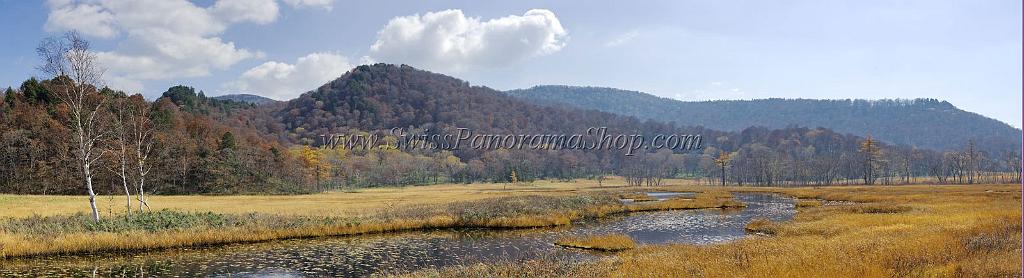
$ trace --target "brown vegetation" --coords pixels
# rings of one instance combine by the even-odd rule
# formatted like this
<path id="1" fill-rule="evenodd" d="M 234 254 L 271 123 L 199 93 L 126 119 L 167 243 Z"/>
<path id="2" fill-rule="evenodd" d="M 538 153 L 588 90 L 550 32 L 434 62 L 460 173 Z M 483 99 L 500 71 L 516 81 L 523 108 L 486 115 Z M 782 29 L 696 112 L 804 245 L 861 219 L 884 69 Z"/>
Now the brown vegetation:
<path id="1" fill-rule="evenodd" d="M 823 205 L 822 201 L 816 200 L 797 200 L 796 204 L 795 202 L 795 207 L 798 208 L 802 208 L 819 207 Z"/>
<path id="2" fill-rule="evenodd" d="M 776 234 L 777 230 L 779 229 L 779 225 L 767 219 L 763 218 L 759 218 L 753 220 L 745 226 L 745 231 L 749 233 L 755 234 L 768 235 L 772 235 Z"/>
<path id="3" fill-rule="evenodd" d="M 689 209 L 718 208 L 736 208 L 745 207 L 746 205 L 732 199 L 731 195 L 728 191 L 720 190 L 707 190 L 697 194 L 695 198 L 687 198 L 680 196 L 676 196 L 666 200 L 655 202 L 649 202 L 630 204 L 627 208 L 631 212 L 645 211 L 666 210 Z"/>
<path id="4" fill-rule="evenodd" d="M 622 234 L 609 234 L 605 235 L 596 235 L 572 236 L 559 239 L 554 243 L 557 245 L 567 247 L 593 250 L 604 251 L 619 251 L 636 248 L 636 244 L 628 235 Z"/>
<path id="5" fill-rule="evenodd" d="M 620 195 L 621 200 L 622 199 L 629 199 L 634 201 L 635 202 L 641 202 L 656 201 L 657 199 L 648 195 L 644 193 L 627 193 Z"/>

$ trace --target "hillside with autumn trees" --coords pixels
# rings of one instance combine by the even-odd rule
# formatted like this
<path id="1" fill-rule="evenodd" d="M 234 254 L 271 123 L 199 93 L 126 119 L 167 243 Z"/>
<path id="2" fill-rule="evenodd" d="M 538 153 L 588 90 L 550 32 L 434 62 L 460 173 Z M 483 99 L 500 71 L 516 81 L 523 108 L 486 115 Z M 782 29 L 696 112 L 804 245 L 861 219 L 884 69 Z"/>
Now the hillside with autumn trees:
<path id="1" fill-rule="evenodd" d="M 104 192 L 120 192 L 120 180 L 116 173 L 117 160 L 115 149 L 117 139 L 112 134 L 112 119 L 121 103 L 134 102 L 145 107 L 152 122 L 153 135 L 152 168 L 147 190 L 155 193 L 172 194 L 206 193 L 221 194 L 245 192 L 300 192 L 294 174 L 295 156 L 287 155 L 287 146 L 257 131 L 248 119 L 255 112 L 249 104 L 209 99 L 188 87 L 178 86 L 171 88 L 155 101 L 147 102 L 139 95 L 128 95 L 124 92 L 103 88 L 99 92 L 109 105 L 99 121 L 109 133 L 100 142 L 107 145 L 100 160 L 101 169 L 97 174 L 97 190 Z M 18 90 L 9 89 L 5 94 L 0 116 L 1 143 L 4 149 L 0 176 L 3 192 L 43 194 L 82 194 L 78 170 L 73 162 L 74 151 L 68 139 L 74 134 L 62 122 L 67 120 L 68 109 L 47 89 L 49 80 L 39 81 L 33 78 L 22 83 Z"/>
<path id="2" fill-rule="evenodd" d="M 96 91 L 105 104 L 100 114 L 103 131 L 122 131 L 115 124 L 125 102 L 141 108 L 130 115 L 143 115 L 153 134 L 149 143 L 147 191 L 156 194 L 302 193 L 342 188 L 415 185 L 449 182 L 506 182 L 515 174 L 517 180 L 556 179 L 599 179 L 608 175 L 621 175 L 635 185 L 656 185 L 664 178 L 686 177 L 748 185 L 780 185 L 852 183 L 885 184 L 908 183 L 924 178 L 937 182 L 966 183 L 981 181 L 983 173 L 1006 172 L 1019 168 L 1019 153 L 988 154 L 973 143 L 960 149 L 943 151 L 893 144 L 822 128 L 787 127 L 781 128 L 748 127 L 735 131 L 721 131 L 570 107 L 533 104 L 486 87 L 476 86 L 455 78 L 400 65 L 378 64 L 359 66 L 344 75 L 291 101 L 256 104 L 208 97 L 188 86 L 171 87 L 151 103 L 140 96 L 103 87 Z M 0 158 L 0 193 L 82 194 L 70 138 L 73 132 L 67 125 L 69 107 L 54 95 L 52 81 L 32 78 L 4 93 L 0 113 L 0 147 L 5 150 Z M 424 148 L 401 149 L 388 146 L 398 140 L 388 133 L 397 126 L 414 135 L 453 134 L 459 127 L 490 134 L 584 134 L 589 127 L 607 127 L 610 134 L 700 134 L 703 148 L 695 150 L 651 150 L 630 156 L 621 150 L 482 150 L 467 148 L 444 150 Z M 98 142 L 104 150 L 94 176 L 100 193 L 121 192 L 117 136 L 107 136 Z M 377 145 L 364 149 L 321 148 L 321 134 L 376 134 L 386 138 Z M 1019 179 L 1019 173 L 998 178 Z M 138 179 L 138 174 L 128 174 L 123 178 Z"/>

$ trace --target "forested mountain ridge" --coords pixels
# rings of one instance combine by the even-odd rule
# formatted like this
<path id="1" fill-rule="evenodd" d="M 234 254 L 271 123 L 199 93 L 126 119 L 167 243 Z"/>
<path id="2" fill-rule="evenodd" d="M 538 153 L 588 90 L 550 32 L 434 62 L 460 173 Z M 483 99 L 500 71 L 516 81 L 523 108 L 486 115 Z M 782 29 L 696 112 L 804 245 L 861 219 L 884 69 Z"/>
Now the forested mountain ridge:
<path id="1" fill-rule="evenodd" d="M 621 175 L 632 185 L 658 185 L 663 178 L 688 177 L 745 185 L 825 184 L 857 182 L 894 184 L 913 182 L 914 177 L 929 176 L 940 182 L 972 183 L 982 172 L 1008 172 L 1019 167 L 1019 153 L 983 153 L 974 148 L 942 152 L 906 146 L 889 145 L 856 135 L 838 133 L 824 128 L 787 127 L 776 129 L 752 127 L 737 131 L 720 131 L 697 126 L 688 126 L 566 106 L 539 105 L 448 76 L 399 65 L 377 64 L 356 67 L 338 78 L 292 100 L 261 105 L 214 99 L 188 86 L 173 86 L 153 101 L 106 88 L 88 91 L 99 101 L 100 131 L 114 132 L 119 112 L 141 121 L 152 129 L 150 158 L 146 163 L 153 171 L 146 179 L 147 192 L 155 194 L 208 194 L 313 192 L 334 188 L 412 185 L 447 182 L 508 182 L 513 175 L 519 182 L 552 177 L 565 180 Z M 5 89 L 0 107 L 0 173 L 0 193 L 81 194 L 80 168 L 75 167 L 67 104 L 56 98 L 54 80 L 27 79 L 19 88 Z M 457 127 L 493 135 L 546 134 L 579 134 L 591 127 L 607 127 L 609 134 L 641 134 L 649 140 L 656 134 L 702 135 L 702 148 L 695 150 L 645 149 L 629 156 L 621 149 L 560 150 L 542 149 L 405 149 L 392 147 L 394 136 L 364 149 L 321 149 L 321 134 L 373 134 L 386 136 L 394 127 L 405 128 L 411 135 L 452 134 Z M 119 193 L 116 163 L 119 139 L 97 141 L 105 154 L 94 177 L 101 194 Z M 139 108 L 122 111 L 123 103 Z"/>
<path id="2" fill-rule="evenodd" d="M 848 100 L 779 99 L 696 101 L 683 101 L 655 96 L 640 92 L 609 88 L 564 86 L 534 86 L 536 87 L 507 91 L 509 95 L 534 103 L 548 105 L 563 105 L 607 112 L 686 125 L 699 125 L 709 128 L 730 131 L 739 131 L 752 126 L 761 126 L 769 128 L 784 128 L 789 126 L 822 127 L 840 132 L 864 136 L 868 135 L 887 142 L 940 150 L 951 150 L 963 148 L 972 138 L 980 148 L 991 153 L 996 153 L 1019 148 L 1021 137 L 1021 130 L 996 120 L 971 112 L 960 110 L 948 102 L 932 99 L 894 100 Z"/>
<path id="3" fill-rule="evenodd" d="M 203 91 L 196 93 L 194 88 L 182 85 L 177 85 L 171 87 L 163 93 L 157 101 L 161 99 L 167 99 L 181 108 L 187 110 L 204 114 L 211 114 L 212 110 L 223 113 L 229 113 L 235 110 L 255 107 L 256 104 L 232 99 L 213 97 L 207 97 Z"/>
<path id="4" fill-rule="evenodd" d="M 402 65 L 377 64 L 357 67 L 337 79 L 286 103 L 265 107 L 280 125 L 267 133 L 287 134 L 281 139 L 294 144 L 318 146 L 323 134 L 355 134 L 367 132 L 385 133 L 395 127 L 407 129 L 414 134 L 457 134 L 456 128 L 468 129 L 475 133 L 503 135 L 508 134 L 584 134 L 589 127 L 608 127 L 609 133 L 622 134 L 642 133 L 689 134 L 716 137 L 724 133 L 697 127 L 679 127 L 652 121 L 644 122 L 631 117 L 572 108 L 550 107 L 527 103 L 486 87 L 476 86 L 455 78 Z M 348 160 L 338 160 L 344 176 L 353 177 L 358 168 L 386 167 L 377 170 L 416 176 L 411 166 L 399 162 L 405 160 L 420 160 L 445 165 L 438 168 L 448 169 L 448 178 L 461 181 L 484 180 L 505 180 L 514 167 L 521 179 L 526 180 L 545 177 L 570 177 L 594 174 L 602 165 L 611 170 L 623 160 L 622 151 L 526 151 L 482 150 L 463 147 L 456 150 L 415 150 L 404 153 L 393 152 L 384 155 L 412 157 L 387 159 L 357 151 L 347 153 Z M 397 177 L 385 177 L 366 177 L 378 183 L 392 184 Z"/>
<path id="5" fill-rule="evenodd" d="M 694 152 L 651 152 L 635 157 L 625 157 L 619 152 L 544 151 L 537 152 L 487 151 L 461 149 L 451 153 L 424 151 L 408 152 L 414 157 L 397 159 L 357 152 L 349 153 L 346 159 L 337 159 L 338 176 L 368 178 L 371 184 L 401 184 L 388 178 L 360 175 L 358 169 L 384 167 L 375 171 L 392 171 L 401 176 L 404 170 L 415 177 L 415 166 L 399 165 L 403 159 L 432 161 L 454 170 L 447 174 L 451 180 L 467 181 L 479 180 L 504 181 L 513 170 L 525 180 L 548 177 L 569 178 L 614 173 L 627 176 L 642 173 L 659 177 L 682 175 L 706 176 L 716 173 L 715 161 L 723 158 L 736 165 L 745 165 L 731 179 L 741 183 L 774 184 L 780 181 L 830 183 L 840 179 L 856 179 L 864 173 L 863 156 L 873 157 L 870 168 L 884 173 L 887 184 L 900 175 L 904 181 L 913 176 L 947 176 L 954 172 L 960 178 L 966 172 L 961 152 L 942 153 L 910 146 L 894 146 L 873 142 L 874 151 L 866 153 L 859 150 L 866 139 L 857 135 L 842 134 L 823 128 L 786 127 L 774 129 L 750 127 L 737 132 L 725 132 L 703 127 L 656 121 L 573 107 L 532 104 L 486 87 L 474 86 L 463 80 L 402 65 L 376 64 L 359 66 L 341 77 L 282 105 L 271 106 L 278 130 L 269 133 L 289 135 L 282 139 L 294 144 L 317 145 L 320 134 L 378 132 L 395 127 L 409 128 L 415 132 L 451 134 L 456 127 L 498 134 L 579 132 L 588 127 L 606 126 L 614 132 L 637 132 L 645 135 L 675 133 L 701 134 L 704 138 L 704 149 Z M 990 153 L 984 166 L 994 170 L 1009 166 L 998 157 L 1003 153 Z M 981 167 L 982 154 L 971 152 L 972 170 Z M 438 158 L 450 155 L 460 166 L 450 167 Z"/>
<path id="6" fill-rule="evenodd" d="M 665 131 L 676 128 L 668 124 L 653 122 L 647 123 L 632 117 L 582 109 L 536 105 L 507 96 L 499 91 L 481 86 L 472 86 L 467 82 L 451 77 L 403 65 L 377 64 L 360 66 L 340 77 L 283 105 L 271 107 L 274 117 L 287 128 L 297 133 L 299 138 L 296 142 L 308 142 L 322 134 L 355 129 L 364 131 L 410 127 L 440 130 L 448 128 L 467 128 L 475 131 L 515 133 L 530 132 L 582 132 L 588 127 L 607 127 L 625 132 L 646 130 L 655 131 Z M 709 130 L 702 128 L 693 126 L 676 130 L 699 132 Z"/>
<path id="7" fill-rule="evenodd" d="M 212 97 L 213 99 L 222 100 L 228 100 L 253 104 L 257 105 L 261 105 L 265 104 L 279 102 L 276 100 L 257 95 L 249 94 L 239 93 L 237 94 L 228 94 Z"/>

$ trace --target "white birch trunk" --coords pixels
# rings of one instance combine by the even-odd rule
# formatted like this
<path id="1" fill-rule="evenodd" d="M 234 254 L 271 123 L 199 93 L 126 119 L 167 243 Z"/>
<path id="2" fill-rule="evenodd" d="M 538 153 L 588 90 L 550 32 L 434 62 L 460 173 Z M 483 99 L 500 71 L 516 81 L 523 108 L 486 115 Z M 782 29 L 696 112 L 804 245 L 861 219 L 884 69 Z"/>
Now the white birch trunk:
<path id="1" fill-rule="evenodd" d="M 96 195 L 93 189 L 92 181 L 92 177 L 90 169 L 90 164 L 87 163 L 83 165 L 83 171 L 85 175 L 87 190 L 88 188 L 89 200 L 93 218 L 94 221 L 99 222 L 100 218 L 96 202 Z"/>

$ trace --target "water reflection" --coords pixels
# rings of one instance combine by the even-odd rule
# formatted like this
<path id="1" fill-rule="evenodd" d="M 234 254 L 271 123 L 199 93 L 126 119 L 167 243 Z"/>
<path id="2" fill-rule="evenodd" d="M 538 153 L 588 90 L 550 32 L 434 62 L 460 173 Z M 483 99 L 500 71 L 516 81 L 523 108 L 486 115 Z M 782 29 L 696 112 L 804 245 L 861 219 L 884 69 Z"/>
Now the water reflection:
<path id="1" fill-rule="evenodd" d="M 544 257 L 572 260 L 586 260 L 603 254 L 553 246 L 552 242 L 561 236 L 581 234 L 625 233 L 641 244 L 687 243 L 702 244 L 732 240 L 745 236 L 743 226 L 754 218 L 763 217 L 778 221 L 791 219 L 795 211 L 791 199 L 772 194 L 740 193 L 735 198 L 749 205 L 743 209 L 723 210 L 697 210 L 636 213 L 597 220 L 582 221 L 570 227 L 518 230 L 440 230 L 343 237 L 285 240 L 252 244 L 238 244 L 196 249 L 183 248 L 123 255 L 58 256 L 4 261 L 0 269 L 0 276 L 92 276 L 112 277 L 191 276 L 242 277 L 367 276 L 374 273 L 393 273 L 459 264 L 505 260 L 522 260 Z"/>
<path id="2" fill-rule="evenodd" d="M 648 192 L 645 194 L 658 200 L 666 200 L 677 196 L 685 198 L 695 198 L 695 192 Z"/>

